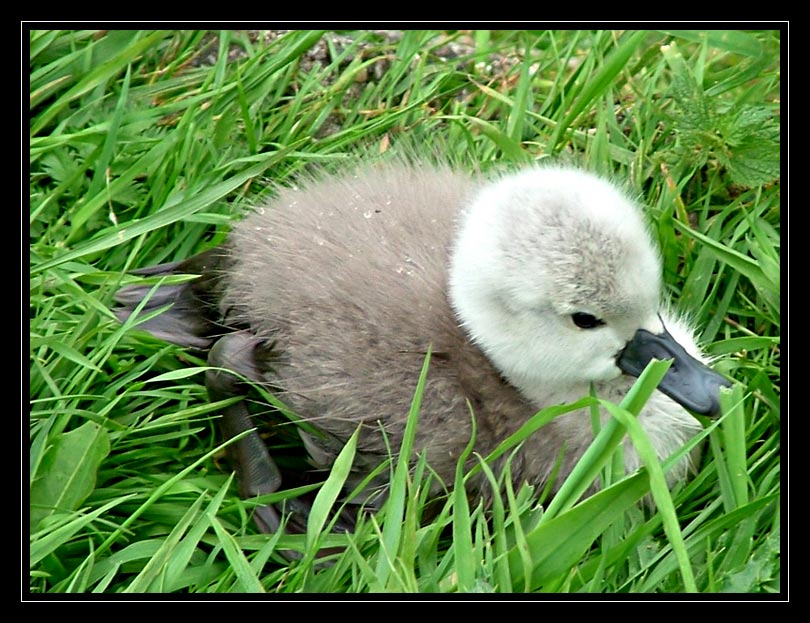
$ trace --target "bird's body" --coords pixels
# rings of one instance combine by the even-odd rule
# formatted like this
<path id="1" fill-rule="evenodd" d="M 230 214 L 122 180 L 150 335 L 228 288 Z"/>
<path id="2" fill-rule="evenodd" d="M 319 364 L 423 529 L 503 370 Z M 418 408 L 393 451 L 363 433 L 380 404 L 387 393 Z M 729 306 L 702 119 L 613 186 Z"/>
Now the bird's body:
<path id="1" fill-rule="evenodd" d="M 302 433 L 313 464 L 326 469 L 359 423 L 365 424 L 358 443 L 355 483 L 399 446 L 418 377 L 428 348 L 433 354 L 423 395 L 415 446 L 445 483 L 452 483 L 458 458 L 470 441 L 475 416 L 475 451 L 485 456 L 542 407 L 571 402 L 587 395 L 592 382 L 599 396 L 618 402 L 636 379 L 623 373 L 622 352 L 638 333 L 670 334 L 695 358 L 701 357 L 688 328 L 661 308 L 660 261 L 637 206 L 611 184 L 581 170 L 538 167 L 489 182 L 444 167 L 400 164 L 364 168 L 351 173 L 300 182 L 300 187 L 281 189 L 272 201 L 235 225 L 226 245 L 203 272 L 199 293 L 176 285 L 155 297 L 155 305 L 177 300 L 176 308 L 146 323 L 143 328 L 177 343 L 207 348 L 225 329 L 250 337 L 228 352 L 234 369 L 247 368 L 254 379 L 272 385 L 288 408 L 324 432 L 323 436 Z M 544 484 L 564 451 L 558 482 L 566 476 L 593 438 L 589 413 L 583 409 L 554 419 L 524 442 L 510 465 L 516 483 Z M 699 431 L 699 422 L 674 400 L 656 391 L 639 418 L 663 459 Z M 124 292 L 125 318 L 150 288 L 135 286 Z M 690 467 L 686 458 L 670 474 L 671 481 L 683 478 Z M 640 464 L 629 444 L 624 457 L 629 471 Z M 198 267 L 170 265 L 167 272 L 194 272 Z M 272 353 L 263 357 L 257 344 L 272 344 Z M 471 494 L 477 494 L 480 482 L 472 481 Z M 384 489 L 384 477 L 374 484 Z"/>

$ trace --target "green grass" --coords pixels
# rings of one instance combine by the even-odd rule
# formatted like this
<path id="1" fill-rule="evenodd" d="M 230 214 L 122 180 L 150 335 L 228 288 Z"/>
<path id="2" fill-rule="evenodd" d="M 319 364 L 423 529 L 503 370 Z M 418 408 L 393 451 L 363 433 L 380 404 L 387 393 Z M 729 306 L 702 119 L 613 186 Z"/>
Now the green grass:
<path id="1" fill-rule="evenodd" d="M 313 65 L 306 54 L 323 36 L 315 31 L 290 32 L 268 43 L 235 31 L 30 31 L 30 593 L 255 592 L 731 592 L 780 592 L 780 32 L 541 31 L 407 32 L 394 41 L 371 32 L 328 34 L 323 59 Z M 717 368 L 736 380 L 719 421 L 706 422 L 707 449 L 697 476 L 669 493 L 657 461 L 578 504 L 579 493 L 596 477 L 610 478 L 612 458 L 626 429 L 644 458 L 647 440 L 632 418 L 662 371 L 653 366 L 621 405 L 606 405 L 615 415 L 558 496 L 508 488 L 488 513 L 453 494 L 431 522 L 422 520 L 429 469 L 419 461 L 413 472 L 391 464 L 392 496 L 380 514 L 362 517 L 354 535 L 329 534 L 331 509 L 353 450 L 350 444 L 319 495 L 307 535 L 258 535 L 249 516 L 256 501 L 240 501 L 217 434 L 218 404 L 208 404 L 203 383 L 204 360 L 119 325 L 109 309 L 130 268 L 179 259 L 224 241 L 229 223 L 268 193 L 269 182 L 284 182 L 311 166 L 331 166 L 402 144 L 451 155 L 461 167 L 491 169 L 552 157 L 575 161 L 622 180 L 647 204 L 662 249 L 668 293 L 696 322 Z M 563 409 L 544 409 L 498 451 L 504 453 Z M 315 564 L 313 551 L 334 543 L 346 548 L 327 566 Z M 310 552 L 289 563 L 278 552 L 285 547 Z M 658 512 L 646 512 L 636 501 L 651 495 Z M 478 468 L 494 481 L 503 477 L 481 460 Z M 405 439 L 418 424 L 418 393 Z M 462 44 L 459 57 L 446 59 L 449 44 Z M 282 491 L 259 501 L 276 501 L 299 493 Z M 229 61 L 231 49 L 245 54 Z"/>

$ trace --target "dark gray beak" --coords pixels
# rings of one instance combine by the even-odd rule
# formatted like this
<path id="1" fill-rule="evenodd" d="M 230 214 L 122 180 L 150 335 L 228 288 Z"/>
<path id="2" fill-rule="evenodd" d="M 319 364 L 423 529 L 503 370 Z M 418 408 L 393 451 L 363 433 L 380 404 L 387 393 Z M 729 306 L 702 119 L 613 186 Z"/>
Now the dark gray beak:
<path id="1" fill-rule="evenodd" d="M 665 328 L 662 334 L 655 334 L 640 328 L 617 358 L 617 364 L 622 371 L 633 376 L 639 376 L 651 359 L 663 360 L 672 359 L 673 362 L 657 389 L 685 408 L 702 415 L 717 415 L 719 411 L 719 387 L 731 387 L 730 381 L 690 355 L 685 350 Z"/>

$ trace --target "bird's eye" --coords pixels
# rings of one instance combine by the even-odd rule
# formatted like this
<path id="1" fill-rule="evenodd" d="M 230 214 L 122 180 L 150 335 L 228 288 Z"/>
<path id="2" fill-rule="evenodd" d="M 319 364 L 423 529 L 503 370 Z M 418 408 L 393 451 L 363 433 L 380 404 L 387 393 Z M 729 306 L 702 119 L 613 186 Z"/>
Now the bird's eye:
<path id="1" fill-rule="evenodd" d="M 590 329 L 606 324 L 602 320 L 590 314 L 580 312 L 576 312 L 571 315 L 572 320 L 577 327 L 584 329 Z"/>

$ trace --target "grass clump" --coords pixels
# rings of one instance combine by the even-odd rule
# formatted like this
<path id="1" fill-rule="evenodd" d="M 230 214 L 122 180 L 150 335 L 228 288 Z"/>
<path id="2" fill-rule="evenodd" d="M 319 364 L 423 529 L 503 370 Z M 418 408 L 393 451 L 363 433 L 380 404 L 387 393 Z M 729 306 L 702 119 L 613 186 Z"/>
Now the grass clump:
<path id="1" fill-rule="evenodd" d="M 683 592 L 780 592 L 780 33 L 776 31 L 288 31 L 30 31 L 30 463 L 30 593 L 221 592 Z M 488 513 L 453 494 L 432 520 L 422 520 L 430 469 L 418 462 L 411 473 L 392 465 L 392 497 L 381 513 L 361 518 L 354 535 L 329 534 L 328 512 L 335 502 L 337 478 L 319 491 L 319 512 L 306 535 L 258 535 L 250 522 L 251 506 L 300 493 L 283 491 L 254 502 L 239 499 L 215 428 L 221 404 L 208 404 L 203 384 L 204 360 L 118 325 L 109 307 L 130 268 L 183 258 L 223 241 L 231 222 L 268 192 L 268 181 L 284 183 L 303 169 L 355 159 L 358 150 L 384 151 L 402 142 L 453 154 L 460 166 L 494 168 L 552 157 L 583 162 L 597 171 L 626 180 L 648 207 L 660 243 L 670 295 L 696 322 L 717 368 L 738 382 L 724 400 L 724 417 L 706 425 L 707 450 L 696 477 L 670 493 L 661 483 L 658 462 L 578 504 L 576 495 L 608 467 L 625 427 L 640 450 L 646 441 L 633 424 L 635 398 L 608 407 L 616 416 L 561 497 L 510 488 Z M 317 546 L 342 545 L 327 567 L 307 556 L 289 563 L 280 550 L 311 551 Z M 526 434 L 558 412 L 551 408 L 526 423 Z M 659 511 L 649 514 L 635 503 L 648 494 Z M 482 460 L 478 467 L 494 482 L 504 477 Z M 655 387 L 651 376 L 635 386 L 641 395 Z M 418 425 L 418 394 L 410 424 Z M 515 437 L 501 448 L 508 453 L 520 439 Z"/>

